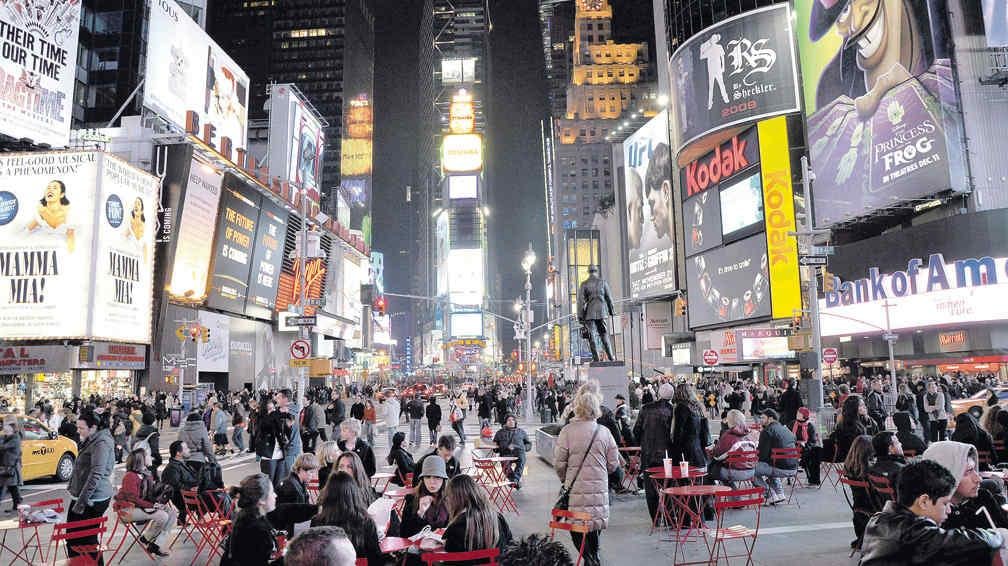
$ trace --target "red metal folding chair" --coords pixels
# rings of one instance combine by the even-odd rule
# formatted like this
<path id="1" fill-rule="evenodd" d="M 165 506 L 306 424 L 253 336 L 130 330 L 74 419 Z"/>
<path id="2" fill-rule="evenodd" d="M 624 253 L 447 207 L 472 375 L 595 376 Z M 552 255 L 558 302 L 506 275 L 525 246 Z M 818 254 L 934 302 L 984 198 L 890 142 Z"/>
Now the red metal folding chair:
<path id="1" fill-rule="evenodd" d="M 888 477 L 869 474 L 868 481 L 871 485 L 871 491 L 875 494 L 873 498 L 876 509 L 880 510 L 886 502 L 895 499 L 895 491 Z"/>
<path id="2" fill-rule="evenodd" d="M 775 468 L 781 469 L 777 464 L 790 460 L 795 460 L 800 462 L 801 456 L 801 448 L 775 448 L 771 449 L 771 465 Z M 793 475 L 784 476 L 790 481 L 790 490 L 786 504 L 791 504 L 793 500 L 795 504 L 800 510 L 800 502 L 795 496 L 795 488 L 802 483 L 799 472 L 800 467 L 795 469 Z"/>
<path id="3" fill-rule="evenodd" d="M 194 539 L 199 538 L 191 564 L 195 564 L 205 548 L 208 552 L 207 563 L 213 562 L 214 557 L 222 554 L 222 543 L 230 533 L 231 527 L 231 520 L 222 517 L 217 498 L 201 497 L 198 492 L 191 490 L 183 490 L 181 494 L 186 507 L 187 522 L 193 529 Z M 204 499 L 212 500 L 216 509 L 209 508 L 203 503 Z"/>
<path id="4" fill-rule="evenodd" d="M 472 460 L 478 471 L 477 481 L 487 490 L 488 498 L 498 506 L 499 510 L 503 513 L 511 510 L 518 514 L 518 509 L 513 497 L 514 488 L 494 461 L 484 460 Z"/>
<path id="5" fill-rule="evenodd" d="M 55 566 L 60 542 L 63 542 L 68 551 L 72 550 L 78 555 L 71 558 L 70 562 L 75 565 L 97 566 L 103 554 L 108 549 L 100 542 L 107 529 L 106 525 L 107 517 L 103 516 L 97 518 L 54 524 L 50 540 L 51 565 Z M 84 543 L 82 539 L 96 536 L 98 543 Z"/>
<path id="6" fill-rule="evenodd" d="M 624 490 L 637 490 L 637 479 L 641 471 L 640 447 L 624 447 L 619 449 L 620 453 L 625 457 L 624 475 L 623 482 L 621 486 Z"/>
<path id="7" fill-rule="evenodd" d="M 551 520 L 549 523 L 551 540 L 555 540 L 555 534 L 556 530 L 562 530 L 570 532 L 576 532 L 582 534 L 582 541 L 579 548 L 577 560 L 574 566 L 580 566 L 583 559 L 584 548 L 587 535 L 591 530 L 591 515 L 584 512 L 574 512 L 566 510 L 556 509 L 552 509 L 551 514 Z"/>
<path id="8" fill-rule="evenodd" d="M 741 489 L 744 487 L 752 488 L 756 486 L 753 483 L 753 478 L 755 474 L 755 466 L 758 461 L 759 455 L 758 451 L 748 451 L 741 450 L 729 452 L 724 460 L 725 467 L 736 470 L 749 469 L 753 472 L 749 477 L 749 479 L 737 480 L 729 482 L 734 489 Z"/>
<path id="9" fill-rule="evenodd" d="M 833 486 L 836 492 L 843 476 L 843 461 L 838 461 L 838 446 L 834 445 L 834 452 L 831 461 L 825 461 L 821 463 L 821 480 L 817 489 L 821 489 L 822 485 L 828 482 Z M 830 475 L 834 477 L 830 481 Z"/>
<path id="10" fill-rule="evenodd" d="M 718 564 L 723 557 L 727 563 L 730 558 L 747 557 L 746 566 L 752 563 L 752 557 L 759 531 L 760 523 L 760 515 L 763 502 L 763 488 L 756 488 L 737 490 L 714 494 L 714 506 L 716 517 L 717 527 L 710 533 L 713 537 L 713 544 L 709 545 L 710 551 L 709 564 Z M 754 520 L 749 526 L 738 524 L 725 528 L 725 513 L 727 509 L 739 510 L 748 509 L 754 512 Z M 726 541 L 741 541 L 745 552 L 733 555 L 727 554 Z M 738 516 L 733 513 L 733 520 Z"/>
<path id="11" fill-rule="evenodd" d="M 355 562 L 355 566 L 369 566 L 368 564 L 368 560 L 365 556 L 365 558 L 357 558 Z"/>
<path id="12" fill-rule="evenodd" d="M 112 552 L 107 562 L 112 563 L 118 555 L 120 556 L 119 562 L 122 563 L 131 550 L 139 544 L 140 547 L 150 560 L 155 561 L 157 558 L 148 551 L 147 546 L 140 541 L 143 530 L 147 523 L 145 522 L 132 522 L 125 520 L 124 513 L 128 512 L 132 508 L 125 508 L 115 512 L 115 523 L 112 532 L 109 534 L 108 541 L 115 541 L 116 532 L 122 527 L 123 533 L 119 540 L 118 544 Z M 121 556 L 119 554 L 127 540 L 130 540 L 129 544 Z"/>
<path id="13" fill-rule="evenodd" d="M 867 519 L 873 515 L 873 510 L 856 507 L 854 503 L 853 490 L 855 488 L 863 489 L 870 492 L 871 487 L 868 481 L 852 480 L 841 472 L 839 481 L 844 487 L 842 489 L 845 499 L 854 516 L 862 515 Z M 860 550 L 860 541 L 858 541 L 858 545 L 851 549 L 850 557 Z"/>
<path id="14" fill-rule="evenodd" d="M 485 565 L 498 565 L 497 558 L 500 553 L 498 548 L 485 549 L 465 552 L 431 552 L 422 554 L 421 559 L 427 566 L 431 566 L 435 564 L 447 562 L 455 563 L 463 561 L 470 561 L 470 563 Z"/>

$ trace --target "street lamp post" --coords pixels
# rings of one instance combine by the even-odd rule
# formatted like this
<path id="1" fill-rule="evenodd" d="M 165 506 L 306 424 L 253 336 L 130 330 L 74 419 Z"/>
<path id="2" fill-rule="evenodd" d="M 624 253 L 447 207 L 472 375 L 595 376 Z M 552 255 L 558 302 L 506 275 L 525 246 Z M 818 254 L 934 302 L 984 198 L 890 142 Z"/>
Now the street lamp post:
<path id="1" fill-rule="evenodd" d="M 526 406 L 525 417 L 527 421 L 531 420 L 533 413 L 534 394 L 533 390 L 532 367 L 532 341 L 531 336 L 532 330 L 533 314 L 531 298 L 532 285 L 531 281 L 532 271 L 536 258 L 531 241 L 522 261 L 522 267 L 526 273 L 525 292 L 526 290 L 525 299 L 525 336 L 527 357 L 526 370 Z"/>

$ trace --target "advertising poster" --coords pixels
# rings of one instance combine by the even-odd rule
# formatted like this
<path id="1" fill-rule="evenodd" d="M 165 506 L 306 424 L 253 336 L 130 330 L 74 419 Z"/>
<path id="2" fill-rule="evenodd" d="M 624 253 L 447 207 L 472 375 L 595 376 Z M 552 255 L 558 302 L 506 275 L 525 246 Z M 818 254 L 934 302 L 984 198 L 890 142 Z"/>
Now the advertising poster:
<path id="1" fill-rule="evenodd" d="M 694 256 L 686 261 L 689 321 L 692 328 L 769 316 L 772 312 L 769 287 L 767 283 L 769 275 L 766 235 L 761 233 L 735 243 Z"/>
<path id="2" fill-rule="evenodd" d="M 0 339 L 92 338 L 150 343 L 153 252 L 153 226 L 145 212 L 156 209 L 158 180 L 111 156 L 99 152 L 79 151 L 0 155 Z"/>
<path id="3" fill-rule="evenodd" d="M 742 359 L 747 360 L 783 359 L 795 357 L 795 352 L 788 348 L 788 341 L 789 329 L 783 328 L 749 328 L 736 331 L 737 338 L 741 343 Z"/>
<path id="4" fill-rule="evenodd" d="M 373 112 L 369 94 L 362 93 L 348 101 L 348 107 L 345 113 L 344 137 L 341 141 L 341 173 L 340 190 L 347 202 L 350 210 L 350 229 L 362 231 L 366 244 L 371 245 L 371 194 L 373 147 Z"/>
<path id="5" fill-rule="evenodd" d="M 671 154 L 667 139 L 668 123 L 668 111 L 663 111 L 623 142 L 627 240 L 631 297 L 638 299 L 665 295 L 676 289 L 675 253 L 674 236 L 676 232 L 673 208 L 674 197 L 671 179 Z"/>
<path id="6" fill-rule="evenodd" d="M 263 197 L 256 228 L 245 309 L 245 315 L 271 320 L 281 271 L 288 213 L 268 199 Z"/>
<path id="7" fill-rule="evenodd" d="M 213 126 L 213 145 L 219 149 L 226 147 L 246 148 L 249 78 L 245 73 L 174 0 L 158 0 L 150 3 L 150 15 L 143 100 L 144 106 L 183 130 L 189 121 L 196 120 L 197 130 L 202 133 L 207 125 Z"/>
<path id="8" fill-rule="evenodd" d="M 795 7 L 802 66 L 811 165 L 814 172 L 813 201 L 816 224 L 823 227 L 861 217 L 876 211 L 950 189 L 958 189 L 964 182 L 956 90 L 947 50 L 948 36 L 944 0 L 887 0 L 859 1 L 855 10 L 851 0 L 796 0 Z"/>
<path id="9" fill-rule="evenodd" d="M 64 147 L 68 144 L 71 121 L 82 1 L 78 0 L 65 0 L 57 2 L 23 2 L 7 1 L 0 3 L 0 85 L 0 133 L 17 139 L 28 138 L 39 144 L 45 143 L 55 147 Z"/>
<path id="10" fill-rule="evenodd" d="M 141 171 L 112 156 L 103 155 L 97 204 L 99 208 L 96 230 L 95 270 L 88 275 L 93 279 L 92 329 L 91 337 L 150 344 L 153 291 L 155 218 L 159 194 L 160 182 L 156 177 Z"/>
<path id="11" fill-rule="evenodd" d="M 321 241 L 322 257 L 310 258 L 303 262 L 297 257 L 288 257 L 286 253 L 282 261 L 282 268 L 280 274 L 275 308 L 277 312 L 284 312 L 300 304 L 302 283 L 304 286 L 306 299 L 318 299 L 324 297 L 327 277 L 327 259 L 333 247 L 333 239 L 323 234 Z M 290 216 L 287 229 L 287 241 L 290 245 L 285 245 L 285 251 L 293 251 L 296 234 L 300 229 L 300 222 L 298 216 Z M 312 315 L 317 311 L 317 306 L 305 305 L 303 314 Z M 367 268 L 365 264 L 363 276 L 367 276 Z M 357 290 L 359 300 L 359 284 Z"/>
<path id="12" fill-rule="evenodd" d="M 221 195 L 222 174 L 210 166 L 193 159 L 188 170 L 188 178 L 179 182 L 183 184 L 184 190 L 181 208 L 177 216 L 176 245 L 173 266 L 167 290 L 171 295 L 199 300 L 206 296 L 214 236 L 214 228 L 217 224 L 218 208 Z M 175 182 L 166 177 L 166 188 Z"/>
<path id="13" fill-rule="evenodd" d="M 215 241 L 210 285 L 207 301 L 208 306 L 240 314 L 244 312 L 249 282 L 259 209 L 262 196 L 232 175 L 225 175 Z"/>
<path id="14" fill-rule="evenodd" d="M 324 132 L 322 123 L 315 113 L 289 84 L 274 85 L 270 92 L 270 116 L 269 133 L 270 147 L 279 149 L 270 152 L 268 164 L 270 172 L 293 185 L 309 190 L 309 199 L 318 204 L 320 197 L 319 183 L 322 171 L 322 157 L 324 149 Z"/>
<path id="15" fill-rule="evenodd" d="M 87 314 L 91 304 L 91 274 L 96 271 L 93 249 L 96 203 L 96 189 L 101 155 L 96 152 L 9 154 L 0 156 L 0 339 L 31 339 L 87 337 Z"/>
<path id="16" fill-rule="evenodd" d="M 196 360 L 198 372 L 229 372 L 230 342 L 230 317 L 224 315 L 200 310 L 198 314 L 199 325 L 209 329 L 209 340 L 205 342 L 197 342 L 197 353 Z"/>
<path id="17" fill-rule="evenodd" d="M 673 328 L 672 302 L 667 301 L 649 302 L 644 304 L 644 319 L 646 342 L 646 349 L 652 350 L 661 349 L 662 345 L 662 336 L 672 332 Z"/>
<path id="18" fill-rule="evenodd" d="M 672 86 L 670 108 L 676 109 L 670 118 L 673 147 L 676 153 L 690 142 L 714 130 L 735 124 L 798 111 L 798 78 L 789 5 L 778 4 L 727 19 L 691 37 L 670 57 L 669 70 Z"/>
<path id="19" fill-rule="evenodd" d="M 797 238 L 788 234 L 796 231 L 794 199 L 786 118 L 779 117 L 762 121 L 757 126 L 759 132 L 762 187 L 762 200 L 765 219 L 773 318 L 788 318 L 794 316 L 794 311 L 802 309 L 802 300 L 798 259 Z"/>

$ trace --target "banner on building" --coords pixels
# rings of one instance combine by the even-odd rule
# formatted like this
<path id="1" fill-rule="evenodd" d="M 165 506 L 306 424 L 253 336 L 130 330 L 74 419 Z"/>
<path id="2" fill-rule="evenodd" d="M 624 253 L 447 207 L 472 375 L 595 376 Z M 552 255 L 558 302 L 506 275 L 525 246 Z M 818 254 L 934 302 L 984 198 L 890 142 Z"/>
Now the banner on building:
<path id="1" fill-rule="evenodd" d="M 157 178 L 142 172 L 111 155 L 90 151 L 8 154 L 0 156 L 0 290 L 0 339 L 90 338 L 144 343 L 151 342 L 152 277 L 154 261 L 154 212 L 157 208 L 159 184 Z"/>
<path id="2" fill-rule="evenodd" d="M 655 302 L 648 302 L 644 304 L 644 321 L 646 340 L 646 349 L 651 350 L 662 349 L 662 336 L 673 332 L 673 322 L 672 303 L 668 300 Z"/>
<path id="3" fill-rule="evenodd" d="M 244 312 L 248 290 L 248 284 L 251 271 L 257 225 L 262 197 L 259 193 L 231 174 L 225 174 L 211 270 L 210 287 L 207 298 L 207 306 L 239 314 Z"/>
<path id="4" fill-rule="evenodd" d="M 671 178 L 671 154 L 668 142 L 668 112 L 663 110 L 623 142 L 625 190 L 626 238 L 629 265 L 630 295 L 636 299 L 667 295 L 677 288 L 675 261 L 675 215 L 673 211 L 674 194 Z"/>
<path id="5" fill-rule="evenodd" d="M 209 139 L 212 146 L 228 156 L 233 148 L 246 148 L 249 82 L 247 75 L 174 0 L 157 0 L 149 3 L 150 8 L 143 99 L 144 106 L 179 128 L 198 131 L 200 139 Z"/>
<path id="6" fill-rule="evenodd" d="M 263 198 L 256 227 L 245 308 L 245 315 L 271 320 L 276 298 L 282 264 L 284 244 L 287 231 L 288 212 L 276 205 L 269 198 Z"/>
<path id="7" fill-rule="evenodd" d="M 802 301 L 796 237 L 790 234 L 796 231 L 795 212 L 786 117 L 778 117 L 758 123 L 762 186 L 762 195 L 768 251 L 769 277 L 773 318 L 789 318 L 802 309 Z"/>
<path id="8" fill-rule="evenodd" d="M 762 232 L 746 239 L 696 255 L 686 261 L 689 321 L 691 327 L 701 327 L 769 316 L 772 312 L 768 284 L 769 272 L 766 235 Z"/>
<path id="9" fill-rule="evenodd" d="M 27 138 L 38 144 L 62 147 L 67 146 L 71 125 L 82 1 L 78 0 L 65 0 L 50 2 L 18 2 L 12 1 L 0 3 L 0 125 L 0 133 L 16 139 Z"/>
<path id="10" fill-rule="evenodd" d="M 270 148 L 268 166 L 272 175 L 297 187 L 307 190 L 312 201 L 317 204 L 320 199 L 319 185 L 322 172 L 322 159 L 325 142 L 323 123 L 315 110 L 299 94 L 292 84 L 279 84 L 272 87 L 270 91 L 269 132 L 269 144 Z"/>
<path id="11" fill-rule="evenodd" d="M 184 146 L 170 146 L 168 166 L 164 182 L 166 190 L 179 195 L 175 218 L 175 248 L 167 292 L 175 297 L 200 302 L 206 297 L 221 191 L 223 175 L 211 166 L 189 157 L 185 163 L 180 159 L 189 152 L 179 149 Z M 172 152 L 179 154 L 177 159 L 172 159 Z"/>
<path id="12" fill-rule="evenodd" d="M 732 125 L 798 111 L 798 76 L 789 5 L 778 4 L 726 19 L 689 38 L 670 58 L 668 69 L 672 86 L 670 108 L 676 109 L 670 117 L 673 149 L 677 153 L 686 145 L 712 131 Z"/>
<path id="13" fill-rule="evenodd" d="M 956 83 L 949 60 L 946 0 L 864 2 L 853 8 L 852 1 L 796 0 L 795 4 L 801 60 L 810 161 L 815 175 L 812 198 L 816 225 L 824 227 L 869 215 L 878 210 L 898 206 L 948 190 L 967 190 Z"/>

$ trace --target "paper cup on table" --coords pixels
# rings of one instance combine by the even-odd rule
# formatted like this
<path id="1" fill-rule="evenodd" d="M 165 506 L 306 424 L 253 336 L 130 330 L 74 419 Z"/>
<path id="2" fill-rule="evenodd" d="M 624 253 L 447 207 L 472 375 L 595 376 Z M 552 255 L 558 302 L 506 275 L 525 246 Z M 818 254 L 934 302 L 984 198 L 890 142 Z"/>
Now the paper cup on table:
<path id="1" fill-rule="evenodd" d="M 669 458 L 663 459 L 664 469 L 664 473 L 667 477 L 672 475 L 675 463 L 673 459 Z"/>
<path id="2" fill-rule="evenodd" d="M 679 465 L 681 476 L 684 478 L 688 477 L 689 469 L 689 461 L 680 461 Z"/>

